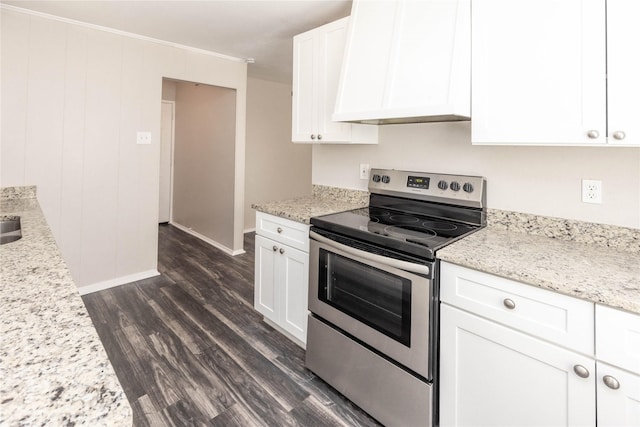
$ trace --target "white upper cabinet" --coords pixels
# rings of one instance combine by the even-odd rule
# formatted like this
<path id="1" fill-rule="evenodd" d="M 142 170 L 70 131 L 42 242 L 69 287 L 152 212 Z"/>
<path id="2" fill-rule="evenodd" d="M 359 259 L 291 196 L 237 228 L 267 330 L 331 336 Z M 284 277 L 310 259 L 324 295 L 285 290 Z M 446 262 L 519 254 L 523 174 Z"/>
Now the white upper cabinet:
<path id="1" fill-rule="evenodd" d="M 396 0 L 364 1 L 354 0 L 336 105 L 334 120 L 370 123 L 402 123 L 453 120 L 468 120 L 470 115 L 470 0 Z"/>
<path id="2" fill-rule="evenodd" d="M 341 67 L 349 18 L 347 17 L 296 36 L 293 41 L 293 82 L 292 115 L 292 141 L 307 143 L 378 143 L 378 129 L 371 125 L 357 125 L 331 121 L 335 104 L 340 71 Z"/>
<path id="3" fill-rule="evenodd" d="M 637 79 L 640 63 L 633 57 L 640 46 L 640 27 L 634 22 L 640 14 L 640 2 L 632 0 L 515 0 L 475 0 L 472 9 L 472 142 L 476 144 L 585 145 L 640 145 L 640 124 L 631 118 L 635 100 L 640 97 L 640 84 Z"/>
<path id="4" fill-rule="evenodd" d="M 637 103 L 640 98 L 640 61 L 637 54 L 640 49 L 640 26 L 637 22 L 640 18 L 640 0 L 607 0 L 607 66 L 608 82 L 607 86 L 608 106 L 608 142 L 623 145 L 640 145 L 640 124 Z"/>

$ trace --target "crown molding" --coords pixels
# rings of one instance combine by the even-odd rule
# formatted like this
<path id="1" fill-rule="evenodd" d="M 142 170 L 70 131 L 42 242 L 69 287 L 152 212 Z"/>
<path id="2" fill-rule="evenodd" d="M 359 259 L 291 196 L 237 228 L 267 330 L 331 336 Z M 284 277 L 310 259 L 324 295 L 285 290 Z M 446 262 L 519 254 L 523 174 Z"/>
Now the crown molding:
<path id="1" fill-rule="evenodd" d="M 137 34 L 97 25 L 44 13 L 14 6 L 0 3 L 0 10 L 7 10 L 30 15 L 83 27 L 90 29 L 106 32 L 122 36 L 185 50 L 232 61 L 248 63 L 250 58 L 239 58 L 185 45 L 158 39 Z"/>

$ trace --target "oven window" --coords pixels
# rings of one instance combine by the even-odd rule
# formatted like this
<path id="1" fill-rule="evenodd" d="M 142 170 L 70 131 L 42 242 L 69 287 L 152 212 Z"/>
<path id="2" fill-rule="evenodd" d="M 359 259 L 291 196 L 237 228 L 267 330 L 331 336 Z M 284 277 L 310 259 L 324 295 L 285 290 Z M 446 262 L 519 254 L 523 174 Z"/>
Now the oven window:
<path id="1" fill-rule="evenodd" d="M 411 284 L 410 280 L 333 253 L 320 248 L 319 288 L 318 293 L 319 299 L 350 316 L 409 347 L 411 330 Z"/>

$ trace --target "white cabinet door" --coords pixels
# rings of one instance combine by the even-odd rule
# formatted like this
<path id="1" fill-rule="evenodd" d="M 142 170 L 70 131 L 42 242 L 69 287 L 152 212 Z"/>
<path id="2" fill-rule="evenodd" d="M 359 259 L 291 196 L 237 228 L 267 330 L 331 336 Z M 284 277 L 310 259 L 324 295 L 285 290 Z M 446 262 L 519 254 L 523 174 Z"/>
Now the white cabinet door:
<path id="1" fill-rule="evenodd" d="M 640 374 L 640 315 L 633 313 L 597 304 L 595 313 L 596 333 L 596 351 L 597 359 L 617 366 L 632 372 Z"/>
<path id="2" fill-rule="evenodd" d="M 282 327 L 300 341 L 306 342 L 307 320 L 308 294 L 309 254 L 292 248 L 282 247 L 283 253 L 278 252 L 279 258 L 278 262 L 280 270 L 278 277 L 278 283 L 281 293 L 280 297 L 281 303 L 280 323 Z"/>
<path id="3" fill-rule="evenodd" d="M 318 109 L 317 130 L 318 134 L 325 142 L 348 141 L 351 139 L 352 124 L 332 121 L 332 116 L 334 111 L 346 37 L 348 18 L 324 26 L 317 36 L 318 68 L 316 74 L 318 88 L 317 111 Z"/>
<path id="4" fill-rule="evenodd" d="M 306 343 L 308 295 L 308 275 L 309 255 L 310 254 L 256 234 L 255 247 L 255 273 L 254 306 L 258 312 L 302 343 Z"/>
<path id="5" fill-rule="evenodd" d="M 607 0 L 607 45 L 608 103 L 608 142 L 613 144 L 628 145 L 640 145 L 640 123 L 637 112 L 637 103 L 640 98 L 640 61 L 637 53 L 640 49 L 640 26 L 638 22 L 640 15 L 640 0 Z"/>
<path id="6" fill-rule="evenodd" d="M 294 37 L 293 66 L 292 125 L 292 139 L 294 142 L 299 141 L 311 141 L 311 135 L 317 133 L 317 112 L 318 86 L 315 81 L 317 70 L 317 57 L 315 47 L 316 32 L 310 31 Z"/>
<path id="7" fill-rule="evenodd" d="M 472 10 L 472 141 L 476 144 L 547 144 L 551 145 L 605 143 L 607 135 L 606 120 L 606 79 L 605 0 L 474 0 Z"/>
<path id="8" fill-rule="evenodd" d="M 293 68 L 292 123 L 292 142 L 323 143 L 377 143 L 378 130 L 375 126 L 353 124 L 333 121 L 332 117 L 335 106 L 349 16 L 293 37 Z"/>
<path id="9" fill-rule="evenodd" d="M 596 347 L 598 378 L 597 388 L 598 404 L 598 425 L 606 427 L 640 426 L 640 315 L 596 304 Z"/>
<path id="10" fill-rule="evenodd" d="M 277 247 L 276 242 L 258 235 L 255 236 L 255 272 L 254 303 L 256 310 L 272 321 L 277 322 L 279 317 L 278 310 L 276 272 L 276 267 Z"/>
<path id="11" fill-rule="evenodd" d="M 338 120 L 372 122 L 398 122 L 427 121 L 424 117 L 441 116 L 454 116 L 467 120 L 470 113 L 470 39 L 469 0 L 434 0 L 412 1 L 403 0 L 361 1 L 355 0 L 353 4 L 351 20 L 334 117 Z"/>
<path id="12" fill-rule="evenodd" d="M 594 426 L 596 417 L 595 410 L 595 361 L 591 359 L 455 308 L 442 303 L 441 308 L 440 406 L 440 426 Z M 589 373 L 588 378 L 581 378 L 573 372 L 576 365 L 584 367 Z"/>
<path id="13" fill-rule="evenodd" d="M 636 375 L 598 361 L 597 366 L 598 371 L 597 400 L 598 427 L 635 427 L 640 426 L 640 375 Z"/>

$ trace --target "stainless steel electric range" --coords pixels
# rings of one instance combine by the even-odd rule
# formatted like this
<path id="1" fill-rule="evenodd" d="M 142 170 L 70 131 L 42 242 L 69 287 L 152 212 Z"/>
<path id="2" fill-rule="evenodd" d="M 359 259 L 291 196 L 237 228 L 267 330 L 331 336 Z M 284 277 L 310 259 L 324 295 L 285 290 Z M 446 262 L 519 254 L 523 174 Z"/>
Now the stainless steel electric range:
<path id="1" fill-rule="evenodd" d="M 439 249 L 483 227 L 486 221 L 486 185 L 483 177 L 372 169 L 369 180 L 370 202 L 367 208 L 311 218 L 309 314 L 306 357 L 306 366 L 382 423 L 389 426 L 431 426 L 438 424 L 437 403 L 438 371 L 439 263 L 436 257 Z"/>

